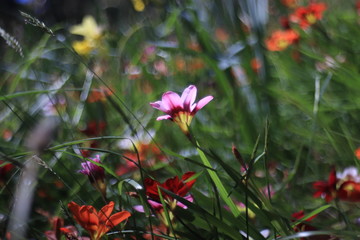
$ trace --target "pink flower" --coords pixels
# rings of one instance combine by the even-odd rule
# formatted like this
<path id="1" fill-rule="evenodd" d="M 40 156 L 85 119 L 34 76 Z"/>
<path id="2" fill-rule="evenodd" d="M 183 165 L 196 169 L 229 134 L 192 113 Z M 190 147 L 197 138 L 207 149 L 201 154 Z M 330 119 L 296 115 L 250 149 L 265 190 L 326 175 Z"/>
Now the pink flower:
<path id="1" fill-rule="evenodd" d="M 197 89 L 195 85 L 191 85 L 185 89 L 180 97 L 177 93 L 171 91 L 165 92 L 162 96 L 162 100 L 150 103 L 151 106 L 167 114 L 159 117 L 158 116 L 157 120 L 163 120 L 167 119 L 172 121 L 176 123 L 181 129 L 185 134 L 188 134 L 188 128 L 191 122 L 193 117 L 196 113 L 213 99 L 213 96 L 207 96 L 203 98 L 196 104 L 195 101 L 197 93 Z"/>
<path id="2" fill-rule="evenodd" d="M 86 162 L 81 163 L 82 168 L 79 172 L 90 177 L 92 176 L 93 178 L 98 179 L 102 179 L 105 177 L 104 168 L 101 167 L 89 161 L 84 161 Z M 95 162 L 100 163 L 100 156 L 96 154 L 96 158 L 89 158 Z"/>
<path id="3" fill-rule="evenodd" d="M 105 175 L 105 171 L 103 167 L 98 166 L 90 161 L 86 161 L 81 164 L 82 165 L 82 169 L 77 172 L 79 172 L 83 174 L 88 176 L 89 179 L 91 184 L 99 191 L 100 191 L 103 196 L 106 196 L 106 190 Z M 96 158 L 89 158 L 95 162 L 100 163 L 100 156 L 96 154 Z"/>

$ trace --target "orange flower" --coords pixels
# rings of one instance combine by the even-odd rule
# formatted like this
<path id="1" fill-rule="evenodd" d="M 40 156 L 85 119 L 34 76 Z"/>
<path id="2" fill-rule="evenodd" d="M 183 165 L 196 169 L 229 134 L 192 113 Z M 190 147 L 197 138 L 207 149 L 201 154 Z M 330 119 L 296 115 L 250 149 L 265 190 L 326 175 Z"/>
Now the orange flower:
<path id="1" fill-rule="evenodd" d="M 252 69 L 255 73 L 259 73 L 260 69 L 261 69 L 262 65 L 260 60 L 256 58 L 252 58 L 250 64 Z"/>
<path id="2" fill-rule="evenodd" d="M 225 43 L 229 40 L 230 36 L 228 32 L 225 29 L 221 28 L 217 28 L 215 31 L 215 38 L 219 41 L 223 43 Z"/>
<path id="3" fill-rule="evenodd" d="M 101 85 L 99 89 L 95 89 L 91 90 L 91 91 L 87 99 L 87 102 L 92 103 L 97 102 L 101 102 L 99 101 L 105 102 L 107 98 L 107 97 L 112 95 L 112 91 L 109 88 L 102 86 Z"/>
<path id="4" fill-rule="evenodd" d="M 117 175 L 121 176 L 128 173 L 136 171 L 139 167 L 136 164 L 140 159 L 142 167 L 150 167 L 156 163 L 159 162 L 164 162 L 166 161 L 166 157 L 162 154 L 161 150 L 153 143 L 138 142 L 134 142 L 137 150 L 137 154 L 135 151 L 128 150 L 124 152 L 123 156 L 127 159 L 126 163 L 121 165 L 117 168 L 116 173 Z"/>
<path id="5" fill-rule="evenodd" d="M 360 160 L 360 147 L 355 150 L 355 155 L 358 160 Z"/>
<path id="6" fill-rule="evenodd" d="M 298 33 L 291 29 L 287 29 L 289 30 L 278 30 L 272 33 L 270 37 L 266 40 L 265 41 L 266 47 L 267 45 L 268 50 L 273 51 L 281 51 L 285 49 L 290 45 L 297 41 L 298 41 L 299 37 Z"/>
<path id="7" fill-rule="evenodd" d="M 325 11 L 327 7 L 325 3 L 312 3 L 305 7 L 300 7 L 296 9 L 294 13 L 290 15 L 290 19 L 291 21 L 299 24 L 302 29 L 305 29 L 317 22 L 317 20 L 318 20 L 322 19 L 322 15 L 324 11 Z"/>
<path id="8" fill-rule="evenodd" d="M 130 212 L 125 211 L 119 212 L 114 214 L 110 216 L 111 212 L 113 211 L 114 205 L 113 201 L 106 205 L 98 212 L 94 207 L 90 205 L 86 205 L 80 206 L 76 204 L 77 203 L 73 202 L 68 203 L 68 207 L 72 214 L 75 220 L 86 230 L 87 230 L 92 240 L 98 240 L 106 233 L 111 229 L 125 220 L 131 216 Z"/>

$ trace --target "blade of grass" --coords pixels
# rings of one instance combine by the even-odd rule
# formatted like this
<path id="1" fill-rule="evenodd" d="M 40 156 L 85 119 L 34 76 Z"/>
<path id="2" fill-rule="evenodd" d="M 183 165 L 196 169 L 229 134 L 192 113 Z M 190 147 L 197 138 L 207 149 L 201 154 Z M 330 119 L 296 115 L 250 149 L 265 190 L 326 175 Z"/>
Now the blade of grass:
<path id="1" fill-rule="evenodd" d="M 218 189 L 220 195 L 223 200 L 229 207 L 234 216 L 237 217 L 241 214 L 240 213 L 238 209 L 234 203 L 229 196 L 228 192 L 227 191 L 221 181 L 216 172 L 212 171 L 211 171 L 207 169 L 208 173 Z M 205 166 L 212 168 L 212 167 L 209 161 L 202 150 L 199 148 L 197 148 L 197 150 L 202 161 Z"/>

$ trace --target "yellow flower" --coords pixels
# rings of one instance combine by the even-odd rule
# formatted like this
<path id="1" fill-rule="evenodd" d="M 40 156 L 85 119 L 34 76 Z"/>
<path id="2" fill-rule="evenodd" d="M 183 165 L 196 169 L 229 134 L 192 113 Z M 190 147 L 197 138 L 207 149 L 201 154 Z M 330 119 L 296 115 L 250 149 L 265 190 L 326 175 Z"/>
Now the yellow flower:
<path id="1" fill-rule="evenodd" d="M 92 16 L 87 15 L 87 16 L 84 17 L 82 23 L 78 25 L 76 25 L 70 28 L 70 32 L 73 34 L 80 35 L 84 37 L 85 39 L 90 40 L 96 40 L 100 38 L 102 34 L 102 30 L 97 24 L 95 20 Z"/>
<path id="2" fill-rule="evenodd" d="M 81 55 L 86 55 L 88 54 L 98 46 L 100 46 L 100 42 L 102 35 L 102 31 L 101 27 L 98 26 L 95 20 L 92 16 L 85 16 L 81 24 L 77 25 L 74 26 L 70 28 L 70 33 L 82 36 L 84 37 L 84 39 L 80 41 L 73 41 L 72 46 L 77 53 Z"/>
<path id="3" fill-rule="evenodd" d="M 138 12 L 140 12 L 144 11 L 145 7 L 145 4 L 143 0 L 132 0 L 133 5 L 134 9 Z"/>
<path id="4" fill-rule="evenodd" d="M 81 55 L 86 55 L 90 53 L 95 47 L 93 43 L 91 41 L 84 39 L 86 40 L 78 41 L 74 41 L 72 44 L 72 46 L 77 53 Z"/>

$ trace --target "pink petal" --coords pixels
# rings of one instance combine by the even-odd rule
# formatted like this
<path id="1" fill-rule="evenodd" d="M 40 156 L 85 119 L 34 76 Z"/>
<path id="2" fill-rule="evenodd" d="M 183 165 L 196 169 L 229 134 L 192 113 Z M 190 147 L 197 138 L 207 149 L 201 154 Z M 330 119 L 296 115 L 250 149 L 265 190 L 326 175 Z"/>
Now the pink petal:
<path id="1" fill-rule="evenodd" d="M 195 110 L 194 108 L 194 113 L 195 113 L 199 110 L 201 109 L 213 99 L 213 96 L 207 96 L 203 98 L 197 103 Z"/>
<path id="2" fill-rule="evenodd" d="M 145 211 L 144 212 L 144 207 L 141 205 L 136 205 L 132 207 L 136 210 L 136 211 L 144 213 Z"/>
<path id="3" fill-rule="evenodd" d="M 170 107 L 166 105 L 161 101 L 155 101 L 157 102 L 153 102 L 149 104 L 154 108 L 166 113 L 168 113 L 168 112 L 170 109 Z"/>
<path id="4" fill-rule="evenodd" d="M 182 100 L 184 110 L 191 112 L 195 106 L 193 106 L 196 98 L 197 93 L 197 89 L 196 86 L 192 85 L 188 86 L 183 92 L 181 96 L 181 102 Z"/>
<path id="5" fill-rule="evenodd" d="M 192 195 L 188 195 L 183 198 L 190 202 L 193 202 L 194 200 Z"/>
<path id="6" fill-rule="evenodd" d="M 193 202 L 193 196 L 192 195 L 188 195 L 183 198 L 190 202 Z M 184 209 L 187 209 L 187 206 L 180 202 L 177 202 L 177 206 L 178 206 Z"/>
<path id="7" fill-rule="evenodd" d="M 169 91 L 165 93 L 164 93 L 162 97 L 162 102 L 163 106 L 167 106 L 169 110 L 168 114 L 172 114 L 170 112 L 172 111 L 180 108 L 181 109 L 183 108 L 182 103 L 180 96 L 176 93 Z"/>
<path id="8" fill-rule="evenodd" d="M 154 210 L 158 210 L 163 208 L 163 205 L 162 204 L 152 200 L 148 200 L 148 202 Z"/>
<path id="9" fill-rule="evenodd" d="M 159 116 L 157 119 L 157 121 L 164 120 L 172 119 L 173 118 L 169 115 L 162 115 L 164 116 Z"/>

